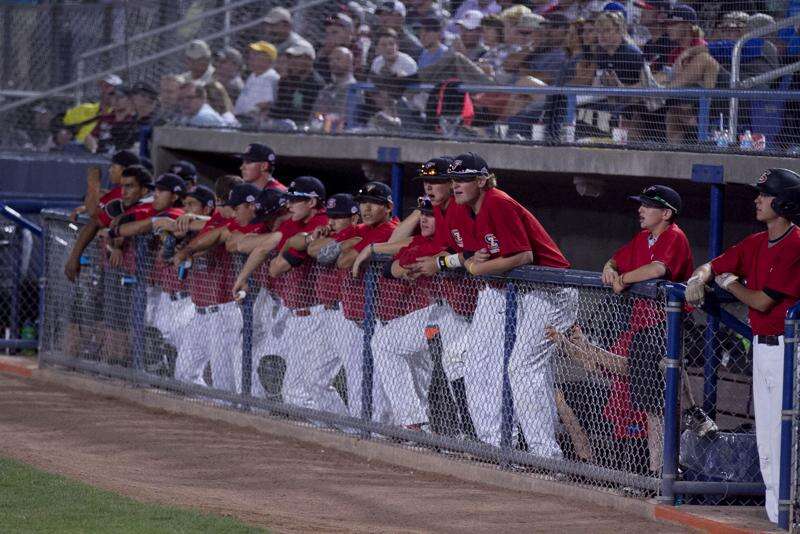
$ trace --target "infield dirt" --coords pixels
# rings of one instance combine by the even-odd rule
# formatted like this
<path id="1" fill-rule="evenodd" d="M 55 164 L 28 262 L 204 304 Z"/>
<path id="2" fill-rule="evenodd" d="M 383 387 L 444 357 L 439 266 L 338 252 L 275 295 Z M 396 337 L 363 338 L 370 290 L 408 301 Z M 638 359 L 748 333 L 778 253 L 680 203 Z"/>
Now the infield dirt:
<path id="1" fill-rule="evenodd" d="M 103 397 L 45 385 L 33 381 L 0 375 L 0 453 L 53 473 L 57 473 L 146 502 L 185 507 L 235 517 L 247 523 L 268 527 L 272 532 L 645 532 L 684 532 L 678 528 L 580 501 L 565 502 L 564 498 L 511 491 L 408 470 L 287 439 L 280 439 L 223 423 L 157 412 Z"/>

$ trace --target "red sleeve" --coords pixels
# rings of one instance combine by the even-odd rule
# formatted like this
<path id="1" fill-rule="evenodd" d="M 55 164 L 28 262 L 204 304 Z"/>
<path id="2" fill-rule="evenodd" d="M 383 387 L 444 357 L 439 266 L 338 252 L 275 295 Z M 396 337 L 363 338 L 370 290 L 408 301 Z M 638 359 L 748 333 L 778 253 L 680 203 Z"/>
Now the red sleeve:
<path id="1" fill-rule="evenodd" d="M 779 292 L 791 298 L 800 299 L 800 230 L 797 230 L 798 234 L 792 242 L 785 245 L 792 245 L 781 252 L 778 260 L 771 266 L 765 278 L 764 288 Z"/>
<path id="2" fill-rule="evenodd" d="M 141 221 L 154 216 L 156 214 L 152 207 L 152 203 L 143 204 L 135 205 L 125 212 L 125 215 L 132 215 L 135 221 Z"/>
<path id="3" fill-rule="evenodd" d="M 676 281 L 675 277 L 682 278 L 687 275 L 685 271 L 693 271 L 693 263 L 692 256 L 688 241 L 683 233 L 676 230 L 665 232 L 660 236 L 654 245 L 652 251 L 653 261 L 658 261 L 665 265 L 667 272 L 665 277 L 671 280 Z"/>
<path id="4" fill-rule="evenodd" d="M 527 231 L 517 209 L 512 203 L 501 201 L 490 204 L 490 217 L 492 234 L 485 234 L 484 238 L 487 247 L 490 251 L 493 245 L 489 241 L 493 235 L 499 243 L 499 256 L 508 257 L 518 253 L 532 251 L 532 247 L 527 238 Z"/>
<path id="5" fill-rule="evenodd" d="M 634 254 L 636 243 L 636 237 L 618 249 L 612 257 L 617 266 L 617 271 L 623 273 L 633 270 L 636 267 L 633 267 L 635 254 Z"/>
<path id="6" fill-rule="evenodd" d="M 358 252 L 360 252 L 372 243 L 383 243 L 388 242 L 397 224 L 394 219 L 392 221 L 383 223 L 371 231 L 368 231 L 362 240 L 352 248 Z"/>
<path id="7" fill-rule="evenodd" d="M 359 227 L 362 225 L 352 225 L 341 230 L 331 237 L 338 242 L 342 242 L 354 237 L 361 237 Z"/>
<path id="8" fill-rule="evenodd" d="M 730 273 L 745 277 L 750 273 L 747 273 L 742 260 L 755 252 L 752 247 L 755 236 L 751 236 L 731 247 L 710 262 L 713 270 L 715 274 Z"/>
<path id="9" fill-rule="evenodd" d="M 397 254 L 395 258 L 403 268 L 416 262 L 417 258 L 429 256 L 433 256 L 443 251 L 446 248 L 440 244 L 435 239 L 429 239 L 420 235 L 414 237 L 411 243 L 407 246 L 401 249 Z"/>

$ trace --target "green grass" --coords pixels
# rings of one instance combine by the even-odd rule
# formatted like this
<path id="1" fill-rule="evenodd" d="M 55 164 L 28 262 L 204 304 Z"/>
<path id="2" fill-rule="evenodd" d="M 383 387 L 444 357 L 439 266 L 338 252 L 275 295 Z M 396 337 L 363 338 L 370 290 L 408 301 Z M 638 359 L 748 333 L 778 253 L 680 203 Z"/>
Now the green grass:
<path id="1" fill-rule="evenodd" d="M 200 532 L 232 534 L 266 532 L 261 529 L 245 525 L 232 519 L 170 507 L 146 504 L 78 482 L 37 470 L 18 462 L 0 458 L 0 530 L 3 534 L 18 533 L 112 533 L 116 534 L 135 533 L 193 533 Z"/>

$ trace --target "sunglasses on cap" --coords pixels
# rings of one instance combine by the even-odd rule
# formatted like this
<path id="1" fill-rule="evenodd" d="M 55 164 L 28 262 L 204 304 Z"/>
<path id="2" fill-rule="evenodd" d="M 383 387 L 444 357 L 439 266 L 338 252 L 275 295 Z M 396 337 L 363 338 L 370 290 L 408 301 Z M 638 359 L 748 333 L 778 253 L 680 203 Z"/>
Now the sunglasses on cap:
<path id="1" fill-rule="evenodd" d="M 417 198 L 417 208 L 422 212 L 428 214 L 433 214 L 433 206 L 430 198 L 426 196 L 422 196 Z"/>
<path id="2" fill-rule="evenodd" d="M 486 176 L 474 175 L 465 175 L 461 176 L 453 175 L 450 177 L 452 182 L 457 183 L 470 183 L 477 180 L 477 179 Z"/>

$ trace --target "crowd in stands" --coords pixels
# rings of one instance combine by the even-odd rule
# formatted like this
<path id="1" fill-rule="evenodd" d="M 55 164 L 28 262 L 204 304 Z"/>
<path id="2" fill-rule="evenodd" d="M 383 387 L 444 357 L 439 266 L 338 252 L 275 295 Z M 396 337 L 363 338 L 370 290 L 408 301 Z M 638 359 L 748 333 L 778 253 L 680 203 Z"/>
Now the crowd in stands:
<path id="1" fill-rule="evenodd" d="M 536 137 L 534 125 L 543 124 L 551 137 L 564 139 L 565 97 L 503 92 L 464 92 L 458 83 L 522 87 L 577 86 L 714 89 L 729 86 L 733 44 L 746 33 L 800 10 L 800 3 L 779 6 L 759 0 L 680 2 L 673 0 L 636 0 L 631 8 L 628 2 L 589 0 L 528 0 L 524 2 L 466 0 L 445 5 L 431 0 L 389 0 L 376 3 L 351 1 L 322 20 L 304 21 L 301 28 L 292 12 L 281 6 L 269 10 L 253 42 L 213 50 L 205 40 L 192 40 L 185 49 L 185 72 L 163 74 L 158 84 L 128 83 L 114 74 L 98 82 L 99 100 L 59 112 L 45 103 L 32 109 L 25 131 L 15 132 L 16 144 L 39 150 L 60 150 L 78 145 L 90 151 L 106 153 L 145 144 L 152 126 L 168 123 L 200 127 L 263 129 L 287 131 L 386 133 L 544 140 Z M 698 101 L 694 100 L 651 98 L 578 96 L 575 125 L 579 139 L 608 138 L 613 128 L 625 128 L 629 141 L 687 144 L 697 142 Z M 800 106 L 792 101 L 767 103 L 741 99 L 739 129 L 765 133 L 772 148 L 788 149 L 800 143 Z M 742 80 L 795 61 L 800 53 L 800 40 L 794 27 L 746 42 L 742 55 Z M 757 85 L 754 89 L 790 89 L 800 85 L 800 78 L 790 75 Z M 727 125 L 726 102 L 715 98 L 711 110 L 712 126 Z"/>

